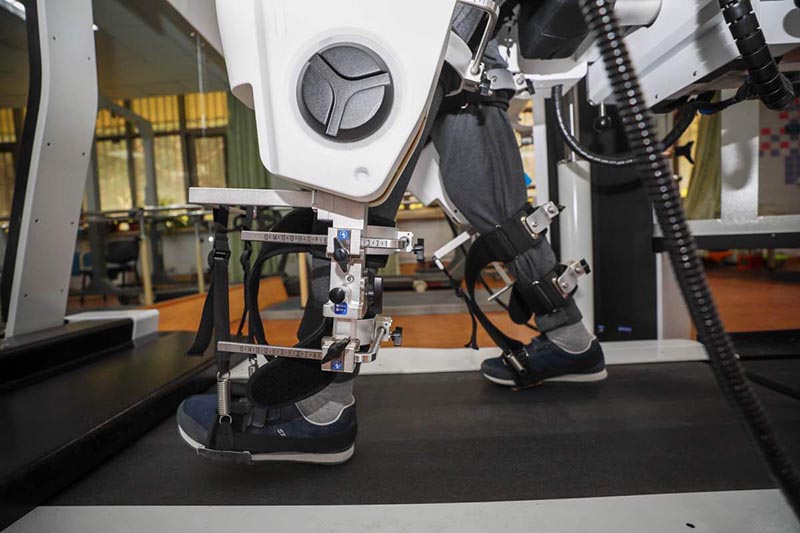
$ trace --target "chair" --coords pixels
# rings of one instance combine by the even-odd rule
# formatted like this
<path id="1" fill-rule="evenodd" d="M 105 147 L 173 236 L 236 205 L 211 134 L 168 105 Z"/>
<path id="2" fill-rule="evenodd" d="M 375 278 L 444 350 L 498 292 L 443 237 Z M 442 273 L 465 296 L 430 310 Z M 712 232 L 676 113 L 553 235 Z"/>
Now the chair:
<path id="1" fill-rule="evenodd" d="M 128 239 L 112 240 L 107 243 L 106 248 L 106 258 L 108 277 L 113 280 L 116 279 L 118 275 L 122 274 L 121 286 L 126 287 L 131 285 L 126 284 L 126 273 L 130 272 L 134 274 L 135 281 L 135 285 L 140 285 L 140 281 L 138 272 L 136 268 L 139 256 L 139 238 Z"/>

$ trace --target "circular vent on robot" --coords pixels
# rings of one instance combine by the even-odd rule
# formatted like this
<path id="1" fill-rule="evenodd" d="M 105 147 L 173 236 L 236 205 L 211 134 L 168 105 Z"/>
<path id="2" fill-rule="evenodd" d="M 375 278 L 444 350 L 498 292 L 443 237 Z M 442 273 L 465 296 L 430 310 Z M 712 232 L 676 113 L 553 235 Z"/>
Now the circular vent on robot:
<path id="1" fill-rule="evenodd" d="M 298 100 L 302 114 L 306 121 L 315 131 L 329 139 L 341 142 L 354 142 L 370 136 L 382 126 L 388 117 L 393 101 L 393 84 L 391 75 L 384 61 L 374 52 L 360 45 L 348 44 L 339 44 L 327 48 L 315 54 L 307 63 L 300 77 L 298 89 Z"/>

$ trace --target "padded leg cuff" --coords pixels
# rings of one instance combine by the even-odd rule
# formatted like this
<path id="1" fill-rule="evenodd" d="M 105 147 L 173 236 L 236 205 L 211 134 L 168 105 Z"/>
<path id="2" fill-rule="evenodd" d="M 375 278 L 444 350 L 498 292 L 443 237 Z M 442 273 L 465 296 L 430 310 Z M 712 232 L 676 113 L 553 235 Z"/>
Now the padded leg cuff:
<path id="1" fill-rule="evenodd" d="M 249 380 L 247 386 L 247 397 L 253 404 L 268 408 L 275 408 L 290 404 L 307 398 L 317 393 L 331 383 L 338 374 L 321 371 L 319 361 L 282 358 L 278 357 L 258 369 Z"/>
<path id="2" fill-rule="evenodd" d="M 535 320 L 538 328 L 543 334 L 563 326 L 577 323 L 582 320 L 582 315 L 574 300 L 571 297 L 567 306 L 555 312 L 544 315 L 536 315 Z"/>

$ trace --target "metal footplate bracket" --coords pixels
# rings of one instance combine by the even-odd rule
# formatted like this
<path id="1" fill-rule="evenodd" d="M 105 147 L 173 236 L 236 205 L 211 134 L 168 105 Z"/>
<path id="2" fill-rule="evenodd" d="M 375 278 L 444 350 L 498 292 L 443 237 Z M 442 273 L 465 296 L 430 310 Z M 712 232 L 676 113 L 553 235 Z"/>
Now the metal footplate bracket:
<path id="1" fill-rule="evenodd" d="M 570 295 L 578 286 L 579 278 L 590 273 L 591 273 L 591 268 L 585 259 L 568 264 L 566 269 L 557 279 L 557 288 L 566 296 Z"/>
<path id="2" fill-rule="evenodd" d="M 522 220 L 524 224 L 528 229 L 533 237 L 537 238 L 550 226 L 552 222 L 559 214 L 563 209 L 553 202 L 549 202 L 534 210 L 534 211 Z"/>
<path id="3" fill-rule="evenodd" d="M 370 362 L 376 358 L 382 342 L 392 340 L 398 346 L 403 334 L 399 330 L 391 331 L 392 318 L 380 316 L 381 308 L 382 281 L 368 265 L 367 256 L 388 255 L 399 252 L 417 253 L 417 260 L 424 259 L 424 243 L 422 239 L 415 241 L 413 233 L 400 231 L 393 227 L 367 225 L 367 204 L 321 191 L 288 191 L 264 189 L 227 189 L 191 188 L 189 196 L 190 202 L 203 205 L 239 207 L 246 206 L 312 208 L 317 220 L 330 223 L 327 233 L 322 235 L 298 233 L 246 230 L 240 232 L 243 241 L 318 247 L 324 250 L 326 257 L 330 259 L 330 286 L 329 299 L 323 306 L 323 315 L 332 321 L 332 329 L 329 336 L 323 338 L 320 348 L 300 348 L 229 342 L 219 342 L 218 349 L 223 352 L 312 360 L 320 361 L 321 370 L 333 372 L 354 372 L 358 364 Z"/>
<path id="4" fill-rule="evenodd" d="M 415 253 L 413 241 L 413 233 L 407 232 L 400 232 L 392 228 L 377 226 L 367 226 L 366 235 L 360 238 L 360 245 L 367 253 L 377 255 L 399 252 Z M 315 235 L 247 230 L 241 232 L 241 238 L 245 241 L 294 244 L 303 244 L 313 246 L 327 246 L 329 242 L 329 237 L 325 235 Z"/>
<path id="5" fill-rule="evenodd" d="M 321 361 L 322 369 L 336 372 L 354 372 L 356 364 L 373 362 L 376 358 L 382 342 L 392 341 L 397 347 L 402 341 L 402 329 L 391 330 L 392 318 L 379 316 L 374 319 L 375 328 L 370 337 L 369 347 L 363 352 L 361 342 L 358 338 L 328 336 L 323 338 L 321 349 L 315 349 L 254 344 L 228 341 L 218 342 L 218 349 L 225 352 L 252 355 L 262 355 L 266 357 L 278 357 Z"/>
<path id="6" fill-rule="evenodd" d="M 591 273 L 590 265 L 583 259 L 565 265 L 561 264 L 547 274 L 539 281 L 534 282 L 529 289 L 524 289 L 522 293 L 528 303 L 536 314 L 545 314 L 557 311 L 565 306 L 570 296 L 577 290 L 580 277 Z"/>

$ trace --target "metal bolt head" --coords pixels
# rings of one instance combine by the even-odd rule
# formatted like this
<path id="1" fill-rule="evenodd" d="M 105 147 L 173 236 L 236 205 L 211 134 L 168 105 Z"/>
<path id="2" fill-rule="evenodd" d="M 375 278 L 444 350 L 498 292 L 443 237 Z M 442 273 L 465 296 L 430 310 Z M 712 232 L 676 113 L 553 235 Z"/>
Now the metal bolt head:
<path id="1" fill-rule="evenodd" d="M 352 283 L 353 282 L 355 278 L 351 275 L 347 275 L 346 278 L 345 278 L 348 283 Z"/>

